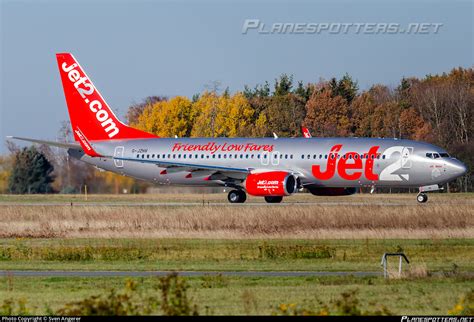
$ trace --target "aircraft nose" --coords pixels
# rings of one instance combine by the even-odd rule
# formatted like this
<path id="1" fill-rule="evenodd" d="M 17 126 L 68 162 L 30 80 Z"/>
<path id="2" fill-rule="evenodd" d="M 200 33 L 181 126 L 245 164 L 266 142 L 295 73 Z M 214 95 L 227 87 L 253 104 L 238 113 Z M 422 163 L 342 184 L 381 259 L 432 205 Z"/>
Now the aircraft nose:
<path id="1" fill-rule="evenodd" d="M 467 168 L 461 161 L 457 160 L 452 160 L 449 162 L 449 166 L 451 171 L 453 175 L 457 177 L 462 176 L 467 172 Z"/>

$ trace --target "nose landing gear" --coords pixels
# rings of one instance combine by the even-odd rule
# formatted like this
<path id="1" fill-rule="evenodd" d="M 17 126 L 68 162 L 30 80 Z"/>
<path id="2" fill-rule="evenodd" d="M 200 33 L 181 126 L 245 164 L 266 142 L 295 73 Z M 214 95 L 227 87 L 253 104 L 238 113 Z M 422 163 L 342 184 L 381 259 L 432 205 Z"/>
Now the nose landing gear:
<path id="1" fill-rule="evenodd" d="M 428 199 L 428 196 L 424 193 L 419 193 L 417 196 L 417 201 L 420 203 L 426 203 Z"/>
<path id="2" fill-rule="evenodd" d="M 437 184 L 433 185 L 423 186 L 419 188 L 419 193 L 417 196 L 417 200 L 419 203 L 423 203 L 427 202 L 428 198 L 426 192 L 440 191 L 443 190 L 443 187 L 441 187 Z"/>
<path id="3" fill-rule="evenodd" d="M 246 193 L 242 190 L 231 190 L 228 194 L 228 201 L 231 203 L 244 203 L 246 200 Z"/>

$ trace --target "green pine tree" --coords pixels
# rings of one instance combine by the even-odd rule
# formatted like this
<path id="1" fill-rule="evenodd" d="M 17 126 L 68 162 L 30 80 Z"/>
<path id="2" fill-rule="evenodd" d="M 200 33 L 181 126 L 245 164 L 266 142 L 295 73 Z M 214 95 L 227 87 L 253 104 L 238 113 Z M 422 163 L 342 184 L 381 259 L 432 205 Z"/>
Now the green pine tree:
<path id="1" fill-rule="evenodd" d="M 29 148 L 24 148 L 16 153 L 12 173 L 9 179 L 9 191 L 14 194 L 39 193 L 49 193 L 53 192 L 51 184 L 54 180 L 51 174 L 53 172 L 54 168 L 44 155 L 33 146 Z"/>
<path id="2" fill-rule="evenodd" d="M 274 96 L 282 96 L 286 95 L 291 92 L 293 85 L 293 77 L 292 75 L 288 76 L 287 74 L 282 74 L 279 79 L 275 79 L 274 92 Z"/>
<path id="3" fill-rule="evenodd" d="M 338 96 L 342 97 L 350 104 L 357 95 L 358 90 L 358 86 L 357 81 L 354 81 L 350 75 L 346 73 L 343 78 L 338 81 L 333 77 L 329 82 L 329 87 L 331 88 L 333 97 Z"/>

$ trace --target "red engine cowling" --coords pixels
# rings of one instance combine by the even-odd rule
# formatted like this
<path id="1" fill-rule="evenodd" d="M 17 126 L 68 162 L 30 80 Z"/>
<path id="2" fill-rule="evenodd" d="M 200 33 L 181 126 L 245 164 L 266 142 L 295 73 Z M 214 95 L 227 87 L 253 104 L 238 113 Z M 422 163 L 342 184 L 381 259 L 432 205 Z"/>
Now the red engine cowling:
<path id="1" fill-rule="evenodd" d="M 245 187 L 248 194 L 255 196 L 287 196 L 293 194 L 297 192 L 298 186 L 298 178 L 292 174 L 284 171 L 274 171 L 272 172 L 266 172 L 250 174 L 248 175 L 245 183 Z"/>

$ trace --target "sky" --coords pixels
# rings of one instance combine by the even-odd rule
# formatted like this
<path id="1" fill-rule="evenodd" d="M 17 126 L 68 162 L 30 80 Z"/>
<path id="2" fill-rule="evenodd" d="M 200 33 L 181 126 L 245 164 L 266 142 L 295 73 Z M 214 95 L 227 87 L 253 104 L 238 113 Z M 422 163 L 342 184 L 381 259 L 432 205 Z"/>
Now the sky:
<path id="1" fill-rule="evenodd" d="M 348 73 L 357 80 L 362 91 L 377 83 L 395 87 L 402 77 L 417 77 L 450 71 L 454 67 L 473 67 L 473 1 L 365 1 L 303 1 L 297 0 L 257 1 L 139 1 L 21 1 L 0 0 L 0 154 L 6 153 L 5 136 L 9 135 L 56 140 L 61 123 L 69 118 L 55 58 L 56 52 L 72 52 L 108 103 L 118 115 L 123 116 L 130 105 L 142 101 L 146 96 L 159 95 L 171 97 L 178 95 L 191 96 L 204 90 L 210 82 L 218 81 L 233 92 L 243 89 L 244 85 L 254 86 L 274 79 L 283 73 L 292 74 L 295 80 L 301 80 L 305 83 L 341 76 Z M 361 32 L 260 34 L 257 29 L 250 29 L 244 34 L 242 30 L 246 19 L 258 19 L 268 31 L 274 23 L 328 24 L 347 23 L 396 23 L 403 27 L 413 23 L 440 23 L 439 31 L 418 34 Z"/>

